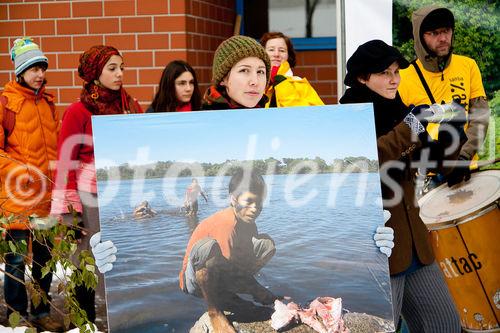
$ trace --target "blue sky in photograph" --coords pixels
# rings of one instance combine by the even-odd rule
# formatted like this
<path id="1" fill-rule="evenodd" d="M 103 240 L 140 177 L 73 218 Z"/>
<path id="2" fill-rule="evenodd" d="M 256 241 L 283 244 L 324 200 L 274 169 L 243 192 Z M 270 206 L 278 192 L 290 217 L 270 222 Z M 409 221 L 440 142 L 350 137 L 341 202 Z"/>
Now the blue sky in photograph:
<path id="1" fill-rule="evenodd" d="M 314 107 L 305 107 L 241 110 L 186 112 L 101 116 L 92 117 L 96 162 L 96 167 L 100 168 L 127 163 L 131 165 L 142 165 L 162 161 L 208 162 L 219 163 L 228 160 L 264 159 L 270 157 L 280 159 L 288 157 L 295 158 L 305 157 L 312 158 L 318 156 L 329 162 L 334 159 L 350 156 L 365 156 L 371 159 L 377 158 L 375 129 L 372 104 L 356 104 L 354 105 L 333 105 Z"/>

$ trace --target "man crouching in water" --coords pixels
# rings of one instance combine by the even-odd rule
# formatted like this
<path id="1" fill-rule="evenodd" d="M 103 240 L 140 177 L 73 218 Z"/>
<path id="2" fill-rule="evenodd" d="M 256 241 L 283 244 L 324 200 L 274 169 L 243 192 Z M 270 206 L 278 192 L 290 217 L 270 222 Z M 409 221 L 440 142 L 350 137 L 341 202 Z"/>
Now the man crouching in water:
<path id="1" fill-rule="evenodd" d="M 258 234 L 257 227 L 255 221 L 261 212 L 266 193 L 266 185 L 262 176 L 252 170 L 240 168 L 232 177 L 229 184 L 230 206 L 214 214 L 201 222 L 194 231 L 189 241 L 180 274 L 180 288 L 187 293 L 204 299 L 207 303 L 209 316 L 214 332 L 236 332 L 234 328 L 224 314 L 224 310 L 235 306 L 251 303 L 240 299 L 237 293 L 252 295 L 255 301 L 262 304 L 272 304 L 277 297 L 258 282 L 254 276 L 272 257 L 276 251 L 274 242 L 267 234 Z"/>

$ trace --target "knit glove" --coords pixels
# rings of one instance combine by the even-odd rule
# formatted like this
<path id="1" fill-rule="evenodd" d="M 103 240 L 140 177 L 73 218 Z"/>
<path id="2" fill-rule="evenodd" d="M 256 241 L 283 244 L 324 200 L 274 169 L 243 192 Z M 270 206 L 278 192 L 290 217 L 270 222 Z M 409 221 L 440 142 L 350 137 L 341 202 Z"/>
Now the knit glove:
<path id="1" fill-rule="evenodd" d="M 95 259 L 95 263 L 99 271 L 103 273 L 110 271 L 113 267 L 112 263 L 116 261 L 116 257 L 117 249 L 113 242 L 109 240 L 101 243 L 101 232 L 97 232 L 90 238 L 90 242 L 91 250 L 93 254 Z"/>
<path id="2" fill-rule="evenodd" d="M 387 255 L 387 257 L 390 257 L 392 253 L 392 249 L 394 246 L 394 231 L 391 227 L 379 226 L 377 228 L 373 238 L 377 247 L 378 247 L 381 252 Z M 391 215 L 388 210 L 384 210 L 384 224 L 389 220 Z"/>
<path id="3" fill-rule="evenodd" d="M 413 134 L 418 136 L 419 139 L 424 147 L 428 146 L 433 140 L 428 134 L 426 130 L 428 123 L 427 119 L 434 115 L 427 104 L 417 105 L 419 106 L 410 105 L 409 107 L 410 111 L 407 115 L 402 121 L 409 127 Z"/>
<path id="4" fill-rule="evenodd" d="M 460 156 L 458 160 L 456 165 L 451 172 L 447 177 L 447 181 L 448 187 L 451 187 L 462 182 L 463 181 L 467 181 L 471 178 L 470 165 L 470 161 L 466 158 L 462 156 Z"/>

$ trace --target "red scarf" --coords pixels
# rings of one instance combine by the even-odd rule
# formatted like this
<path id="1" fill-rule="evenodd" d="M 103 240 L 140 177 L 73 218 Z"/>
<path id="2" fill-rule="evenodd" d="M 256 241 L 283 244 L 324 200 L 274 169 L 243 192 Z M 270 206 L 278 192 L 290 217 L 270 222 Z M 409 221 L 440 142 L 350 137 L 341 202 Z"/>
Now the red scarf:
<path id="1" fill-rule="evenodd" d="M 176 107 L 176 112 L 187 112 L 192 111 L 192 107 L 190 101 L 189 103 L 185 103 Z"/>
<path id="2" fill-rule="evenodd" d="M 141 111 L 137 109 L 135 101 L 122 87 L 120 90 L 113 90 L 103 87 L 92 82 L 85 84 L 81 92 L 80 100 L 92 114 L 99 115 L 119 114 L 128 113 L 137 113 Z"/>

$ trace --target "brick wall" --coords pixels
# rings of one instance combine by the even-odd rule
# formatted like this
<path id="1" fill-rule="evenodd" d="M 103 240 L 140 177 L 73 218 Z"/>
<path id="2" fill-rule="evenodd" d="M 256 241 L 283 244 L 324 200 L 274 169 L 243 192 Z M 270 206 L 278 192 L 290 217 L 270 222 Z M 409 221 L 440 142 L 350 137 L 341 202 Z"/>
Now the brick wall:
<path id="1" fill-rule="evenodd" d="M 307 78 L 308 80 L 320 96 L 325 104 L 332 104 L 337 103 L 337 66 L 336 51 L 326 50 L 322 51 L 299 51 L 297 52 L 296 66 L 293 71 L 296 75 Z"/>
<path id="2" fill-rule="evenodd" d="M 79 55 L 91 46 L 97 44 L 113 45 L 123 53 L 126 69 L 124 80 L 125 88 L 138 99 L 144 108 L 148 106 L 157 88 L 164 66 L 173 59 L 185 59 L 195 68 L 203 92 L 210 82 L 213 53 L 220 42 L 233 34 L 233 26 L 235 19 L 234 0 L 46 0 L 42 1 L 22 0 L 0 0 L 0 87 L 13 77 L 13 66 L 8 52 L 14 39 L 20 36 L 29 36 L 34 38 L 49 59 L 48 90 L 55 94 L 59 113 L 78 98 L 82 83 L 76 71 Z M 298 51 L 296 74 L 307 77 L 326 103 L 336 103 L 336 60 L 335 51 Z"/>
<path id="3" fill-rule="evenodd" d="M 48 90 L 55 94 L 60 113 L 79 96 L 82 82 L 77 73 L 79 55 L 91 46 L 97 44 L 106 44 L 114 46 L 122 52 L 126 68 L 124 80 L 125 88 L 138 99 L 143 107 L 148 106 L 155 92 L 164 67 L 170 61 L 176 59 L 185 59 L 194 66 L 204 89 L 209 83 L 213 52 L 221 41 L 232 35 L 234 18 L 234 0 L 101 0 L 95 1 L 71 0 L 34 1 L 28 0 L 1 0 L 0 5 L 0 80 L 1 86 L 14 77 L 13 66 L 9 56 L 9 50 L 15 38 L 21 36 L 29 36 L 34 38 L 49 59 L 49 71 L 47 72 Z"/>

